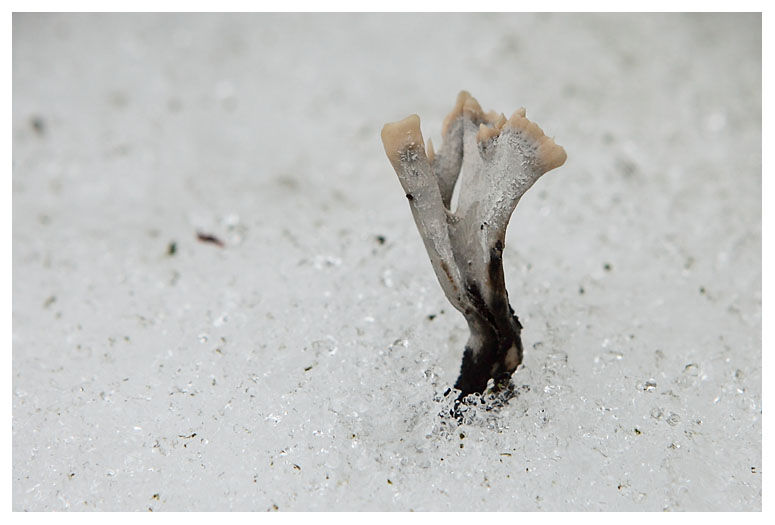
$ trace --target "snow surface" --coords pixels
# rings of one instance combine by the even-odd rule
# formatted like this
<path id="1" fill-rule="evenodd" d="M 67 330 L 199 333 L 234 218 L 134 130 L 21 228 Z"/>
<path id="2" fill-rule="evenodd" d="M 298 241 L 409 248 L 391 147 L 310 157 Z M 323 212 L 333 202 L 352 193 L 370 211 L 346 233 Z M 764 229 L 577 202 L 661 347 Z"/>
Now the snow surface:
<path id="1" fill-rule="evenodd" d="M 761 15 L 745 15 L 281 15 L 13 15 L 13 510 L 760 510 L 762 505 L 761 290 Z M 515 396 L 498 410 L 470 409 L 463 424 L 443 415 L 451 403 L 441 395 L 455 381 L 468 328 L 440 291 L 399 184 L 378 139 L 382 124 L 418 112 L 425 136 L 439 142 L 441 123 L 460 89 L 468 89 L 485 107 L 509 113 L 519 106 L 569 153 L 566 165 L 544 176 L 521 200 L 510 227 L 503 263 L 511 301 L 524 326 L 525 362 L 514 377 Z M 196 240 L 197 232 L 216 235 L 226 246 Z"/>

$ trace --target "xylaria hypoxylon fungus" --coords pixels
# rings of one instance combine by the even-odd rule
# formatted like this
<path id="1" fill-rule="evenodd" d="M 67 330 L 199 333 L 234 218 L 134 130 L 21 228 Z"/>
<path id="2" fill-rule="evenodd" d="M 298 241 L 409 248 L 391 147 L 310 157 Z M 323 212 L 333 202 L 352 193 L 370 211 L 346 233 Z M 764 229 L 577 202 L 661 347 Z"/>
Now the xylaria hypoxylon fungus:
<path id="1" fill-rule="evenodd" d="M 466 91 L 459 94 L 454 108 L 444 121 L 442 129 L 443 144 L 436 153 L 429 139 L 426 151 L 417 114 L 384 126 L 382 133 L 384 148 L 405 192 L 417 226 L 437 277 L 448 300 L 465 316 L 471 334 L 464 351 L 460 374 L 455 385 L 462 395 L 484 391 L 491 377 L 498 384 L 507 382 L 522 360 L 521 325 L 510 304 L 505 286 L 502 260 L 507 224 L 521 196 L 545 173 L 562 165 L 567 154 L 535 124 L 528 120 L 523 107 L 507 119 L 503 114 L 484 113 L 476 100 Z M 459 200 L 454 213 L 450 206 L 454 188 L 459 178 L 460 182 Z"/>

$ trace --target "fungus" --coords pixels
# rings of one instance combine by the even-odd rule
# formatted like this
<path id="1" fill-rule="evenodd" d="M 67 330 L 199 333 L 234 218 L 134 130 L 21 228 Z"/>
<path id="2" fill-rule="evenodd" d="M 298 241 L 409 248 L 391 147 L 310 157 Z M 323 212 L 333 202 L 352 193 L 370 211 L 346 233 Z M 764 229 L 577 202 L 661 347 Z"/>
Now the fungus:
<path id="1" fill-rule="evenodd" d="M 460 397 L 484 391 L 490 378 L 499 386 L 507 383 L 522 360 L 521 325 L 510 304 L 505 284 L 502 259 L 508 222 L 521 196 L 545 173 L 562 165 L 567 154 L 535 124 L 527 120 L 524 107 L 518 110 L 509 118 L 494 112 L 484 113 L 476 100 L 465 90 L 458 95 L 454 109 L 444 120 L 442 130 L 443 144 L 436 153 L 429 139 L 426 150 L 417 114 L 384 126 L 381 136 L 386 153 L 399 179 L 438 280 L 448 300 L 466 319 L 470 332 L 455 387 L 461 391 Z M 458 203 L 455 210 L 451 209 L 453 190 L 460 183 Z"/>

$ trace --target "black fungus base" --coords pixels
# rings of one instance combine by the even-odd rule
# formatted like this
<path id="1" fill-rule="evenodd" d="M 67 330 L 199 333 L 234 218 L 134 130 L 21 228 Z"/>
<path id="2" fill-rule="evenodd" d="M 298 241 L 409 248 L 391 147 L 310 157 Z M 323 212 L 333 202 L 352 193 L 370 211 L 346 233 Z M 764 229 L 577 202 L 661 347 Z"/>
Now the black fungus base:
<path id="1" fill-rule="evenodd" d="M 485 315 L 477 314 L 468 316 L 469 325 L 472 334 L 476 334 L 469 341 L 465 348 L 459 376 L 455 384 L 455 388 L 461 390 L 460 399 L 472 393 L 484 393 L 490 378 L 494 379 L 496 384 L 507 382 L 517 367 L 508 367 L 505 362 L 508 351 L 514 344 L 517 349 L 517 365 L 522 362 L 523 348 L 521 337 L 522 326 L 509 305 L 506 315 L 493 316 L 492 311 L 488 309 Z"/>

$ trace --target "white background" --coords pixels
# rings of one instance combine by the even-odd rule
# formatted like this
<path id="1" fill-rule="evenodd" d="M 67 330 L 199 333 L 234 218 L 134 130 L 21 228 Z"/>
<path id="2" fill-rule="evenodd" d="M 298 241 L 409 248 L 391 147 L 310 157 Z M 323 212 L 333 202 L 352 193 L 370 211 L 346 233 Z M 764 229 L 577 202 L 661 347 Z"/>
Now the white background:
<path id="1" fill-rule="evenodd" d="M 757 15 L 304 15 L 27 15 L 13 19 L 13 510 L 761 510 L 761 296 L 761 17 Z M 503 264 L 511 301 L 522 322 L 526 362 L 513 378 L 520 394 L 499 411 L 477 413 L 470 424 L 452 428 L 439 414 L 449 403 L 433 400 L 455 381 L 467 332 L 464 320 L 444 299 L 378 136 L 382 124 L 418 112 L 425 135 L 439 144 L 441 123 L 460 89 L 468 89 L 484 107 L 510 113 L 519 106 L 569 153 L 565 166 L 544 176 L 521 200 L 509 229 Z M 219 236 L 225 247 L 196 241 L 197 230 Z"/>

